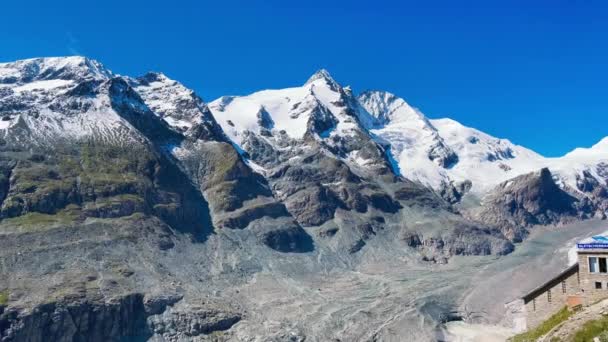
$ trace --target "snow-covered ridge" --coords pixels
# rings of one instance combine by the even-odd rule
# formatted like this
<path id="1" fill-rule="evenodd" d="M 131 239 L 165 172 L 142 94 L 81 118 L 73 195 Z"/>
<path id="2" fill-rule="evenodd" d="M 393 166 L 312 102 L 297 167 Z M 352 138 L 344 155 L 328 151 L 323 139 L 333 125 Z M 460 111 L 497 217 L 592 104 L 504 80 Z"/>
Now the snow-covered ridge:
<path id="1" fill-rule="evenodd" d="M 113 130 L 121 119 L 107 114 L 110 99 L 100 97 L 74 100 L 80 115 L 68 117 L 53 107 L 54 99 L 67 94 L 86 83 L 98 85 L 116 78 L 123 79 L 141 98 L 142 104 L 176 130 L 199 135 L 202 129 L 210 136 L 225 140 L 224 133 L 240 151 L 258 146 L 247 144 L 251 134 L 278 151 L 284 150 L 288 144 L 293 147 L 306 139 L 315 139 L 337 157 L 358 167 L 378 166 L 378 156 L 370 151 L 365 139 L 375 141 L 396 173 L 436 189 L 452 184 L 468 181 L 472 183 L 471 191 L 482 194 L 500 183 L 522 174 L 548 166 L 560 183 L 574 189 L 581 189 L 581 179 L 592 177 L 600 184 L 608 185 L 608 137 L 589 148 L 578 148 L 560 158 L 547 158 L 507 140 L 494 137 L 450 119 L 429 119 L 422 112 L 394 94 L 382 91 L 367 91 L 355 96 L 349 87 L 343 87 L 325 70 L 319 70 L 302 85 L 286 89 L 264 90 L 245 96 L 224 96 L 207 105 L 190 89 L 161 73 L 150 73 L 138 78 L 122 77 L 114 74 L 100 63 L 82 56 L 30 59 L 0 64 L 0 131 L 6 131 L 20 122 L 34 127 L 41 134 L 89 134 L 96 131 L 95 126 L 102 125 L 109 130 Z M 26 115 L 28 111 L 37 112 L 45 121 Z"/>
<path id="2" fill-rule="evenodd" d="M 0 130 L 7 130 L 21 122 L 21 128 L 26 127 L 33 132 L 45 137 L 56 136 L 85 136 L 94 134 L 108 136 L 112 135 L 121 126 L 129 126 L 115 112 L 108 94 L 110 85 L 120 83 L 136 96 L 130 103 L 143 112 L 150 112 L 161 118 L 176 131 L 185 132 L 192 129 L 192 134 L 200 138 L 204 136 L 210 139 L 225 139 L 209 110 L 201 99 L 191 90 L 161 73 L 149 73 L 137 79 L 114 74 L 99 62 L 80 56 L 62 57 L 36 58 L 0 64 Z"/>
<path id="3" fill-rule="evenodd" d="M 185 129 L 191 128 L 193 124 L 200 123 L 202 120 L 201 111 L 206 109 L 201 100 L 197 98 L 195 93 L 178 82 L 171 79 L 161 73 L 155 73 L 151 72 L 137 79 L 130 79 L 130 83 L 142 97 L 150 109 L 155 113 L 163 118 L 169 125 Z"/>
<path id="4" fill-rule="evenodd" d="M 589 148 L 577 148 L 570 152 L 564 156 L 571 159 L 592 159 L 596 158 L 598 154 L 608 155 L 608 137 L 605 137 L 593 146 Z"/>
<path id="5" fill-rule="evenodd" d="M 0 84 L 25 84 L 33 81 L 52 80 L 97 79 L 106 79 L 112 77 L 112 72 L 104 67 L 101 63 L 81 56 L 71 56 L 69 57 L 57 57 L 37 58 L 15 61 L 17 62 L 0 63 Z"/>
<path id="6" fill-rule="evenodd" d="M 404 100 L 391 93 L 382 91 L 366 91 L 358 96 L 359 102 L 366 111 L 360 113 L 362 121 L 368 128 L 375 128 L 392 123 L 401 122 L 415 122 L 423 127 L 430 126 L 430 124 L 424 115 L 418 110 L 412 107 Z"/>
<path id="7" fill-rule="evenodd" d="M 578 149 L 561 158 L 546 158 L 524 147 L 514 144 L 508 140 L 494 137 L 450 119 L 428 119 L 422 112 L 394 94 L 382 91 L 367 91 L 355 97 L 354 103 L 345 103 L 345 96 L 352 96 L 350 88 L 342 88 L 326 70 L 319 70 L 303 86 L 276 90 L 265 90 L 248 95 L 223 97 L 210 103 L 209 107 L 227 135 L 239 146 L 248 132 L 260 135 L 264 131 L 282 132 L 293 139 L 302 139 L 309 130 L 308 124 L 313 113 L 320 108 L 327 109 L 336 124 L 324 132 L 317 132 L 318 138 L 328 140 L 333 136 L 347 136 L 357 129 L 364 131 L 380 144 L 387 147 L 390 154 L 387 159 L 394 161 L 395 171 L 406 177 L 436 189 L 466 181 L 471 181 L 473 193 L 483 194 L 500 183 L 522 174 L 549 167 L 562 183 L 576 189 L 577 180 L 584 170 L 601 177 L 594 169 L 595 165 L 608 157 L 608 138 L 589 149 Z M 351 160 L 358 160 L 355 152 Z M 356 164 L 365 165 L 362 159 Z"/>
<path id="8" fill-rule="evenodd" d="M 344 91 L 325 70 L 320 70 L 312 76 L 303 86 L 277 90 L 265 90 L 246 96 L 225 96 L 209 103 L 209 107 L 227 135 L 237 144 L 241 144 L 245 132 L 259 133 L 263 129 L 285 134 L 292 139 L 302 139 L 307 132 L 315 133 L 322 138 L 326 138 L 333 134 L 349 134 L 350 130 L 358 128 L 352 116 L 345 112 Z M 326 126 L 324 130 L 311 132 L 311 126 L 315 120 L 335 123 Z"/>

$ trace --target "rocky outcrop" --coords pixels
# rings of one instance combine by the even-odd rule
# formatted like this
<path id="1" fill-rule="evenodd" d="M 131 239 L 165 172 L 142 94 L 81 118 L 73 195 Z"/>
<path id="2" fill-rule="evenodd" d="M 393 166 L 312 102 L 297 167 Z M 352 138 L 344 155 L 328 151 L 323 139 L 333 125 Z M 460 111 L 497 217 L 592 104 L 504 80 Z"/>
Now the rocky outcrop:
<path id="1" fill-rule="evenodd" d="M 513 241 L 520 242 L 528 233 L 527 228 L 539 224 L 544 225 L 562 223 L 575 219 L 582 219 L 592 217 L 596 209 L 589 199 L 585 197 L 578 198 L 560 188 L 555 182 L 549 169 L 544 168 L 539 171 L 517 177 L 501 184 L 492 191 L 489 195 L 484 198 L 482 208 L 473 216 L 478 220 L 501 228 L 504 234 Z"/>
<path id="2" fill-rule="evenodd" d="M 28 313 L 11 310 L 4 312 L 0 317 L 0 337 L 3 342 L 29 341 L 33 342 L 54 341 L 116 341 L 127 338 L 140 339 L 150 336 L 146 323 L 146 314 L 141 293 L 119 298 L 108 303 L 76 302 L 59 303 L 55 302 L 38 306 Z"/>
<path id="3" fill-rule="evenodd" d="M 473 225 L 466 222 L 449 222 L 456 227 L 452 230 L 446 230 L 434 233 L 427 233 L 422 230 L 416 230 L 405 227 L 400 231 L 400 238 L 407 246 L 418 249 L 422 254 L 423 260 L 436 262 L 445 263 L 454 255 L 504 255 L 512 252 L 514 248 L 513 244 L 508 241 L 498 229 L 492 228 L 486 228 Z"/>
<path id="4" fill-rule="evenodd" d="M 428 154 L 429 159 L 434 162 L 438 165 L 444 168 L 450 168 L 454 166 L 459 160 L 458 155 L 450 148 L 444 144 L 441 140 L 437 139 L 435 143 L 429 147 Z"/>
<path id="5" fill-rule="evenodd" d="M 444 182 L 438 191 L 439 195 L 449 203 L 454 204 L 460 202 L 463 196 L 471 189 L 472 185 L 471 181 L 466 180 L 462 182 L 457 183 L 453 182 L 446 183 Z"/>
<path id="6" fill-rule="evenodd" d="M 161 315 L 151 316 L 148 319 L 148 328 L 155 339 L 163 338 L 161 340 L 172 341 L 186 340 L 227 330 L 242 319 L 239 314 L 201 307 L 191 307 L 188 312 L 181 312 L 172 310 L 168 310 Z"/>
<path id="7" fill-rule="evenodd" d="M 608 182 L 608 164 L 604 163 L 600 163 L 596 166 L 595 173 L 597 176 L 591 174 L 590 170 L 584 170 L 576 176 L 576 184 L 578 190 L 588 196 L 589 199 L 597 209 L 595 216 L 602 219 L 605 219 L 608 212 Z"/>
<path id="8" fill-rule="evenodd" d="M 314 251 L 314 242 L 310 235 L 296 222 L 284 222 L 280 228 L 269 229 L 262 227 L 258 227 L 256 231 L 260 241 L 271 248 L 277 251 L 287 253 L 302 253 Z"/>
<path id="9" fill-rule="evenodd" d="M 95 300 L 65 300 L 41 305 L 36 307 L 30 312 L 11 309 L 4 312 L 0 311 L 0 340 L 6 342 L 81 341 L 112 341 L 143 340 L 158 337 L 169 341 L 209 334 L 219 331 L 227 330 L 242 318 L 239 314 L 201 306 L 189 307 L 186 311 L 167 307 L 174 304 L 175 300 L 154 301 L 154 306 L 149 305 L 150 299 L 145 299 L 143 294 L 136 293 L 107 301 Z"/>

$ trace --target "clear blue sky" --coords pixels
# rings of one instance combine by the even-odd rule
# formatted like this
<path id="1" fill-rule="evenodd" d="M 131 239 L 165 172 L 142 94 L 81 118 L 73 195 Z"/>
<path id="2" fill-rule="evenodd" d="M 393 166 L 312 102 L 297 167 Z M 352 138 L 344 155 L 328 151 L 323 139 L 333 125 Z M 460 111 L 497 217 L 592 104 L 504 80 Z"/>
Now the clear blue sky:
<path id="1" fill-rule="evenodd" d="M 357 1 L 281 0 L 261 1 L 110 0 L 94 1 L 45 1 L 5 0 L 0 11 L 0 62 L 42 56 L 81 54 L 97 59 L 115 72 L 135 76 L 150 70 L 161 71 L 193 88 L 207 101 L 228 94 L 245 94 L 264 88 L 275 88 L 298 85 L 317 69 L 326 67 L 340 83 L 352 85 L 354 90 L 381 89 L 396 93 L 431 117 L 450 117 L 499 137 L 508 138 L 548 156 L 560 155 L 577 146 L 590 146 L 608 133 L 608 0 L 503 1 Z"/>

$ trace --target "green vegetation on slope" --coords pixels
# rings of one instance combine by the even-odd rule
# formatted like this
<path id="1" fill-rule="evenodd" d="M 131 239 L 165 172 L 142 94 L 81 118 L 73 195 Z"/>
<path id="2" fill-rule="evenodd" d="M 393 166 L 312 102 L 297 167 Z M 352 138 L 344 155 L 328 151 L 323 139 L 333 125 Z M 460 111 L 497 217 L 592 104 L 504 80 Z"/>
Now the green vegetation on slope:
<path id="1" fill-rule="evenodd" d="M 561 323 L 567 320 L 573 313 L 566 308 L 568 307 L 564 307 L 558 312 L 553 315 L 537 327 L 533 329 L 520 334 L 514 336 L 509 339 L 510 342 L 533 342 L 550 331 L 555 327 Z"/>
<path id="2" fill-rule="evenodd" d="M 591 342 L 595 337 L 599 337 L 600 341 L 604 342 L 608 342 L 608 317 L 603 317 L 603 318 L 586 322 L 574 335 L 572 342 Z"/>
<path id="3" fill-rule="evenodd" d="M 5 230 L 1 227 L 12 227 L 21 231 L 37 231 L 58 226 L 66 226 L 74 222 L 78 217 L 78 210 L 74 209 L 70 207 L 53 214 L 47 214 L 32 212 L 16 217 L 5 219 L 0 223 L 0 231 Z"/>
<path id="4" fill-rule="evenodd" d="M 156 156 L 144 146 L 123 146 L 111 145 L 93 141 L 88 141 L 58 149 L 52 153 L 45 153 L 45 157 L 33 158 L 25 156 L 14 157 L 14 167 L 11 171 L 10 185 L 5 179 L 4 187 L 9 188 L 0 211 L 0 216 L 23 229 L 28 226 L 67 224 L 80 217 L 88 216 L 129 215 L 134 211 L 143 211 L 145 207 L 145 200 L 147 196 L 154 193 L 154 175 L 157 164 Z"/>
<path id="5" fill-rule="evenodd" d="M 4 306 L 8 303 L 8 299 L 9 295 L 8 290 L 3 290 L 5 291 L 0 291 L 0 306 Z"/>

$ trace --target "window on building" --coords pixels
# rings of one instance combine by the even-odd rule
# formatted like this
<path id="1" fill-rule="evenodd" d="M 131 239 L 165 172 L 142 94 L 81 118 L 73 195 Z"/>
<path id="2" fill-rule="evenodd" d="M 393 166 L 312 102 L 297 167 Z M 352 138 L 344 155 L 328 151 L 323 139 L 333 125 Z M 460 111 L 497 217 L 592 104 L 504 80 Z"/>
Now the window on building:
<path id="1" fill-rule="evenodd" d="M 565 280 L 564 282 L 563 280 L 561 284 L 562 286 L 562 293 L 566 294 L 565 293 L 567 292 L 567 288 Z"/>
<path id="2" fill-rule="evenodd" d="M 533 311 L 536 311 L 536 299 L 533 299 L 532 303 L 533 305 Z"/>
<path id="3" fill-rule="evenodd" d="M 595 282 L 595 289 L 602 289 L 602 283 L 600 282 Z"/>
<path id="4" fill-rule="evenodd" d="M 547 299 L 550 304 L 551 302 L 551 290 L 550 288 L 547 292 Z"/>
<path id="5" fill-rule="evenodd" d="M 589 272 L 593 273 L 597 273 L 599 270 L 597 257 L 590 257 L 588 258 L 589 264 Z"/>
<path id="6" fill-rule="evenodd" d="M 608 261 L 606 257 L 588 257 L 589 267 L 589 272 L 592 273 L 608 273 Z"/>

